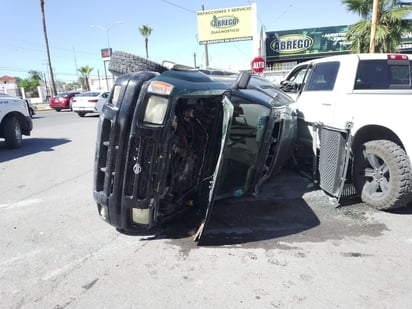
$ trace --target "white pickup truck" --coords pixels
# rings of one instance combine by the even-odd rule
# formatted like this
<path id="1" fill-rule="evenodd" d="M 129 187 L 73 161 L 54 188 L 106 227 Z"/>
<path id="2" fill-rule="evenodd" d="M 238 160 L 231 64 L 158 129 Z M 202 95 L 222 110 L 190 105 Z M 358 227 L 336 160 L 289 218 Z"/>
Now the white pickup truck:
<path id="1" fill-rule="evenodd" d="M 30 115 L 28 103 L 27 101 L 20 98 L 3 94 L 0 94 L 0 138 L 4 138 L 8 148 L 19 148 L 22 144 L 22 135 L 30 135 L 32 128 L 32 121 Z"/>
<path id="2" fill-rule="evenodd" d="M 405 206 L 410 202 L 412 194 L 412 171 L 409 157 L 412 153 L 412 100 L 411 61 L 406 54 L 349 54 L 351 55 L 331 56 L 298 64 L 281 83 L 281 88 L 295 98 L 295 106 L 298 116 L 299 135 L 297 155 L 305 153 L 305 148 L 315 158 L 312 171 L 325 191 L 336 197 L 340 198 L 345 186 L 350 183 L 364 202 L 379 209 L 395 208 Z"/>

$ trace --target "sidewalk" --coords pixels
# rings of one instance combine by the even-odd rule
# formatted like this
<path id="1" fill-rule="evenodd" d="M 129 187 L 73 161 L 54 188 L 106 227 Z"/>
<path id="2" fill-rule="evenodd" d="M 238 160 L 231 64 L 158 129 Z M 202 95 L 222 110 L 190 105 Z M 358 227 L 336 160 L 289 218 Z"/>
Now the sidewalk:
<path id="1" fill-rule="evenodd" d="M 33 105 L 35 109 L 35 111 L 45 111 L 52 110 L 52 109 L 49 105 L 49 103 L 34 103 Z"/>

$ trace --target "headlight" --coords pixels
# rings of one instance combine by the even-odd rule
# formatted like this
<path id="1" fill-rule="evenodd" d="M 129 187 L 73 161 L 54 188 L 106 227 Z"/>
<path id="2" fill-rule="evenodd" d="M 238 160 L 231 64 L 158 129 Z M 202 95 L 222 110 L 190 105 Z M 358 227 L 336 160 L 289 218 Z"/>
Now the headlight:
<path id="1" fill-rule="evenodd" d="M 161 97 L 155 96 L 151 96 L 148 100 L 144 117 L 144 121 L 149 123 L 156 124 L 162 124 L 164 120 L 167 109 L 168 103 L 168 99 Z"/>

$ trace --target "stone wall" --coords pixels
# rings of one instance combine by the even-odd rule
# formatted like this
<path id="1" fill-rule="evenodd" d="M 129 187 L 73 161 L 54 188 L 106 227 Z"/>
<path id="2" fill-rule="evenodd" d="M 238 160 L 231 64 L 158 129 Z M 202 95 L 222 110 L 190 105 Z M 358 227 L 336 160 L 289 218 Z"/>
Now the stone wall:
<path id="1" fill-rule="evenodd" d="M 145 58 L 132 54 L 126 52 L 118 51 L 114 51 L 112 54 L 108 69 L 115 77 L 117 77 L 123 74 L 128 73 L 142 71 L 153 71 L 161 73 L 168 70 L 167 68 L 157 63 Z"/>

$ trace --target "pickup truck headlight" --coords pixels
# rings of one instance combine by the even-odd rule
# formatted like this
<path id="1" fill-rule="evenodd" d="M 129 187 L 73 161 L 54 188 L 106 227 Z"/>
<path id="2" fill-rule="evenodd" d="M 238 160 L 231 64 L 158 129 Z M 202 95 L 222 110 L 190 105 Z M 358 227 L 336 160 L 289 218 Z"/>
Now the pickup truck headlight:
<path id="1" fill-rule="evenodd" d="M 148 100 L 145 113 L 144 116 L 144 122 L 146 122 L 154 124 L 162 124 L 164 120 L 167 109 L 168 103 L 168 99 L 166 98 L 161 97 L 157 96 L 151 96 Z"/>

